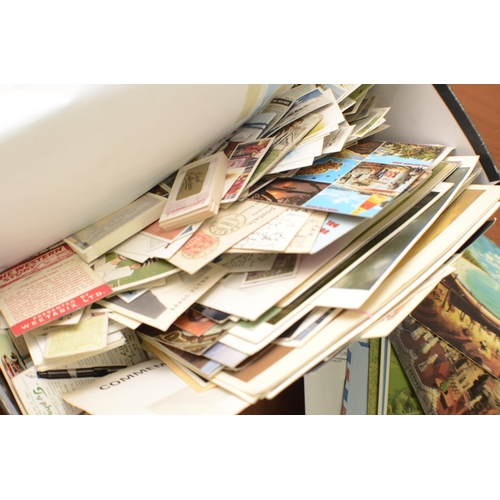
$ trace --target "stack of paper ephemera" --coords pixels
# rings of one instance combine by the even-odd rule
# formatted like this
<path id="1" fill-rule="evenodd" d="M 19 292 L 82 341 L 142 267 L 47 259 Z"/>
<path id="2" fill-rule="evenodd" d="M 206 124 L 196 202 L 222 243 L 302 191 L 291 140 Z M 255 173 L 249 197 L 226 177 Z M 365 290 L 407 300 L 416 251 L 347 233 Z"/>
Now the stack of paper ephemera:
<path id="1" fill-rule="evenodd" d="M 296 85 L 270 100 L 249 121 L 154 187 L 138 201 L 68 237 L 42 253 L 0 274 L 0 347 L 3 371 L 21 414 L 235 414 L 261 399 L 271 399 L 327 358 L 331 358 L 357 340 L 387 336 L 445 276 L 452 274 L 458 256 L 498 209 L 500 187 L 472 184 L 480 172 L 478 157 L 452 156 L 453 145 L 397 143 L 380 140 L 390 120 L 390 108 L 379 108 L 371 85 Z"/>

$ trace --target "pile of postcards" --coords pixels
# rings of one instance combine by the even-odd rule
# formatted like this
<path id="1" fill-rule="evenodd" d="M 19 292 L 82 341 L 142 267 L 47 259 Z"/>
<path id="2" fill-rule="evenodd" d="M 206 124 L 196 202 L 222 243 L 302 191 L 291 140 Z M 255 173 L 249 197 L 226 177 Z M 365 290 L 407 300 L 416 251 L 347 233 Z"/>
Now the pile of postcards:
<path id="1" fill-rule="evenodd" d="M 3 371 L 22 413 L 237 413 L 262 398 L 272 398 L 325 359 L 331 358 L 356 339 L 387 336 L 443 277 L 451 273 L 458 254 L 498 208 L 499 187 L 471 184 L 480 172 L 476 157 L 451 156 L 452 146 L 391 143 L 380 139 L 390 108 L 379 108 L 371 85 L 298 85 L 275 97 L 244 125 L 175 172 L 130 205 L 85 228 L 32 259 L 0 274 L 0 309 L 3 313 L 0 352 L 7 359 Z"/>

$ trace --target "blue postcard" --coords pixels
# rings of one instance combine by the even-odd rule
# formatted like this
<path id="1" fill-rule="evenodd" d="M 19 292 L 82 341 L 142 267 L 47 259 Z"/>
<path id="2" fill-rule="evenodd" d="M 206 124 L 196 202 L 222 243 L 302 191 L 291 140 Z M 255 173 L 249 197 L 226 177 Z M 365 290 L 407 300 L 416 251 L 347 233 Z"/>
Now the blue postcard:
<path id="1" fill-rule="evenodd" d="M 359 161 L 336 157 L 332 155 L 327 155 L 315 160 L 311 166 L 300 168 L 292 177 L 297 178 L 323 182 L 333 183 L 338 179 L 342 177 L 358 165 Z"/>
<path id="2" fill-rule="evenodd" d="M 378 213 L 382 208 L 385 203 L 393 198 L 380 194 L 367 194 L 331 185 L 302 205 L 302 208 L 352 215 L 368 218 L 372 217 Z"/>

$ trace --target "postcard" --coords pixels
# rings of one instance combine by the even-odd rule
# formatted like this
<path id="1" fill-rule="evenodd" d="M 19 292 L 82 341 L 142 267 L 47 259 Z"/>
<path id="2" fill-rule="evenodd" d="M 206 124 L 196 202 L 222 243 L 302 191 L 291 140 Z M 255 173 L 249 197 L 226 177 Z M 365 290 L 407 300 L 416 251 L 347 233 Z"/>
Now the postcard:
<path id="1" fill-rule="evenodd" d="M 276 124 L 273 129 L 268 132 L 269 135 L 273 135 L 279 130 L 291 123 L 335 101 L 333 94 L 324 91 L 318 87 L 311 91 L 297 98 L 285 115 Z"/>
<path id="2" fill-rule="evenodd" d="M 286 207 L 281 207 L 261 204 L 250 200 L 246 200 L 233 205 L 216 216 L 208 219 L 201 226 L 168 262 L 190 274 L 195 273 L 238 242 L 270 221 L 285 211 Z"/>
<path id="3" fill-rule="evenodd" d="M 273 117 L 264 131 L 264 136 L 266 136 L 268 131 L 271 131 L 275 124 L 283 117 L 293 104 L 297 98 L 315 89 L 315 85 L 311 84 L 304 84 L 292 88 L 285 92 L 271 99 L 269 103 L 265 105 L 261 112 L 262 113 L 274 113 L 275 116 Z"/>
<path id="4" fill-rule="evenodd" d="M 304 254 L 311 253 L 315 243 L 322 229 L 328 214 L 324 212 L 310 211 L 310 216 L 283 252 L 294 254 Z"/>
<path id="5" fill-rule="evenodd" d="M 265 158 L 260 163 L 252 175 L 247 187 L 243 195 L 245 195 L 249 188 L 259 180 L 267 173 L 290 151 L 321 121 L 322 115 L 313 113 L 295 121 L 280 130 L 274 138 L 274 141 Z"/>
<path id="6" fill-rule="evenodd" d="M 190 225 L 171 243 L 165 246 L 158 247 L 150 251 L 148 255 L 151 257 L 161 258 L 162 259 L 167 260 L 171 257 L 181 248 L 203 223 L 203 221 L 199 221 Z"/>
<path id="7" fill-rule="evenodd" d="M 251 118 L 240 127 L 230 136 L 229 140 L 235 142 L 245 142 L 253 140 L 257 140 L 266 129 L 275 117 L 275 113 L 269 112 L 271 113 L 259 113 Z"/>
<path id="8" fill-rule="evenodd" d="M 152 352 L 162 360 L 166 357 L 170 358 L 186 367 L 205 379 L 211 379 L 214 375 L 222 370 L 223 366 L 219 363 L 208 359 L 203 356 L 198 356 L 157 341 L 154 337 L 138 333 L 141 340 L 141 344 L 145 346 L 144 348 Z"/>
<path id="9" fill-rule="evenodd" d="M 450 201 L 453 192 L 449 183 L 442 183 L 426 196 L 394 224 L 385 230 L 375 241 L 371 241 L 372 248 L 337 276 L 332 283 L 332 287 L 321 297 L 321 304 L 325 306 L 352 309 L 360 308 L 376 288 L 398 263 L 442 212 Z"/>
<path id="10" fill-rule="evenodd" d="M 500 278 L 497 264 L 500 254 L 498 229 L 494 226 L 466 249 L 462 256 L 455 265 L 456 271 L 442 280 L 439 284 L 412 313 L 412 317 L 494 376 L 500 379 L 500 367 L 498 337 L 500 333 L 500 310 L 498 306 L 500 298 L 499 286 Z"/>
<path id="11" fill-rule="evenodd" d="M 331 185 L 328 183 L 289 178 L 277 178 L 247 198 L 249 199 L 263 201 L 268 203 L 279 204 L 296 207 L 302 207 L 312 198 Z"/>
<path id="12" fill-rule="evenodd" d="M 282 252 L 286 249 L 310 216 L 311 212 L 303 209 L 290 209 L 286 210 L 275 218 L 234 245 L 233 248 L 246 251 L 258 250 L 272 252 Z"/>
<path id="13" fill-rule="evenodd" d="M 88 353 L 82 353 L 73 355 L 69 355 L 62 358 L 47 359 L 43 356 L 45 348 L 45 335 L 37 336 L 32 336 L 30 331 L 25 336 L 25 340 L 28 347 L 32 362 L 36 367 L 38 371 L 42 371 L 54 369 L 58 369 L 62 367 L 89 357 Z M 107 343 L 105 347 L 99 351 L 92 353 L 92 355 L 101 354 L 122 346 L 126 343 L 126 337 L 119 331 L 107 335 Z"/>
<path id="14" fill-rule="evenodd" d="M 301 207 L 314 210 L 319 210 L 361 217 L 370 218 L 378 214 L 385 205 L 394 198 L 393 196 L 377 193 L 372 194 L 360 192 L 335 185 L 329 185 L 314 196 L 309 198 Z"/>
<path id="15" fill-rule="evenodd" d="M 274 342 L 274 344 L 281 345 L 285 345 L 291 347 L 301 347 L 317 333 L 322 328 L 337 315 L 340 313 L 340 309 L 334 309 L 323 307 L 315 307 L 310 313 L 303 317 L 279 336 Z"/>
<path id="16" fill-rule="evenodd" d="M 248 355 L 230 347 L 220 343 L 217 343 L 207 351 L 204 353 L 204 357 L 210 359 L 230 368 L 234 368 L 241 364 L 244 360 L 248 358 Z"/>
<path id="17" fill-rule="evenodd" d="M 195 303 L 190 307 L 204 316 L 214 321 L 219 324 L 225 323 L 229 319 L 230 315 L 227 313 L 210 308 L 197 303 Z"/>
<path id="18" fill-rule="evenodd" d="M 334 98 L 333 102 L 321 108 L 322 119 L 301 142 L 300 144 L 306 144 L 311 141 L 314 141 L 319 138 L 324 138 L 339 128 L 339 124 L 344 123 L 345 119 L 338 103 Z M 333 94 L 330 89 L 326 89 L 324 93 L 331 95 Z"/>
<path id="19" fill-rule="evenodd" d="M 292 176 L 295 178 L 329 183 L 331 184 L 342 177 L 349 172 L 360 163 L 359 161 L 350 159 L 338 158 L 334 155 L 324 155 L 314 161 L 314 163 L 310 166 L 302 168 Z"/>
<path id="20" fill-rule="evenodd" d="M 389 165 L 367 161 L 363 161 L 357 165 L 344 175 L 337 179 L 334 183 L 337 186 L 342 186 L 362 192 L 367 193 L 379 193 L 395 196 L 404 191 L 424 173 L 424 169 L 399 165 Z"/>
<path id="21" fill-rule="evenodd" d="M 492 414 L 500 414 L 500 381 L 490 375 L 485 370 L 458 351 L 442 340 L 432 332 L 411 318 L 407 318 L 394 330 L 389 339 L 405 371 L 426 414 L 441 415 L 448 415 L 467 414 L 471 415 Z"/>
<path id="22" fill-rule="evenodd" d="M 390 107 L 384 107 L 382 108 L 373 108 L 370 113 L 368 117 L 358 121 L 355 123 L 355 127 L 352 133 L 352 136 L 359 139 L 364 137 L 369 134 L 369 132 L 378 127 L 380 124 L 385 122 L 384 116 L 390 111 Z"/>
<path id="23" fill-rule="evenodd" d="M 148 351 L 150 352 L 163 361 L 171 370 L 191 387 L 198 392 L 201 392 L 216 387 L 215 384 L 201 377 L 189 369 L 184 365 L 165 355 L 153 346 L 148 346 Z M 156 353 L 160 353 L 160 356 Z"/>
<path id="24" fill-rule="evenodd" d="M 163 331 L 145 324 L 143 324 L 135 330 L 143 339 L 147 337 L 154 339 L 156 345 L 162 345 L 179 349 L 198 356 L 205 353 L 209 349 L 225 334 L 225 331 L 220 329 L 215 333 L 207 333 L 200 335 L 194 335 L 174 325 L 170 326 L 166 331 Z"/>
<path id="25" fill-rule="evenodd" d="M 228 166 L 228 159 L 222 151 L 209 157 L 189 163 L 178 170 L 171 192 L 167 200 L 159 221 L 160 226 L 166 230 L 175 229 L 187 224 L 181 224 L 176 227 L 176 220 L 183 220 L 191 214 L 205 213 L 212 215 L 217 212 L 222 195 L 223 183 L 218 182 L 225 177 Z"/>
<path id="26" fill-rule="evenodd" d="M 126 316 L 130 317 L 165 332 L 181 314 L 185 311 L 225 275 L 227 271 L 224 267 L 213 264 L 209 264 L 200 271 L 192 275 L 185 273 L 178 273 L 167 278 L 167 285 L 153 288 L 132 302 L 127 303 L 116 296 L 99 302 L 100 304 Z"/>
<path id="27" fill-rule="evenodd" d="M 338 130 L 332 132 L 325 138 L 323 147 L 322 154 L 337 154 L 342 151 L 344 147 L 354 128 L 354 125 L 350 126 L 340 126 Z"/>
<path id="28" fill-rule="evenodd" d="M 223 266 L 231 272 L 235 272 L 242 273 L 256 271 L 267 271 L 271 269 L 277 256 L 277 253 L 244 253 L 236 255 L 228 253 L 220 256 L 214 259 L 214 263 L 218 264 Z"/>
<path id="29" fill-rule="evenodd" d="M 131 302 L 145 293 L 149 290 L 149 288 L 146 288 L 142 289 L 134 290 L 120 293 L 116 294 L 123 300 L 128 303 L 130 303 Z M 167 280 L 163 279 L 157 286 L 165 285 L 166 281 Z"/>
<path id="30" fill-rule="evenodd" d="M 386 415 L 421 415 L 425 414 L 417 396 L 412 386 L 394 349 L 390 349 L 389 372 L 388 379 L 387 404 Z"/>
<path id="31" fill-rule="evenodd" d="M 273 143 L 274 138 L 263 139 L 240 143 L 236 146 L 229 159 L 229 164 L 226 175 L 231 175 L 233 170 L 240 172 L 231 185 L 225 192 L 220 204 L 233 202 L 237 200 L 249 181 L 252 174 L 258 166 Z"/>
<path id="32" fill-rule="evenodd" d="M 26 332 L 43 325 L 84 307 L 112 293 L 112 288 L 105 283 L 68 245 L 62 244 L 5 271 L 0 274 L 0 309 L 14 335 L 19 336 Z"/>
<path id="33" fill-rule="evenodd" d="M 326 217 L 309 253 L 315 254 L 348 233 L 357 226 L 362 220 L 358 218 L 340 214 L 335 214 L 329 213 Z"/>
<path id="34" fill-rule="evenodd" d="M 45 359 L 62 358 L 68 356 L 102 350 L 107 345 L 108 325 L 108 315 L 105 313 L 92 314 L 88 319 L 83 320 L 77 325 L 72 325 L 52 330 L 47 334 L 45 349 L 43 355 Z"/>
<path id="35" fill-rule="evenodd" d="M 365 157 L 365 161 L 378 163 L 416 167 L 426 167 L 431 168 L 435 166 L 447 157 L 454 148 L 442 145 L 431 145 L 409 144 L 386 141 Z"/>
<path id="36" fill-rule="evenodd" d="M 193 308 L 189 308 L 187 311 L 180 316 L 174 321 L 174 325 L 186 331 L 191 334 L 196 336 L 200 336 L 204 334 L 209 330 L 218 323 L 204 316 Z"/>
<path id="37" fill-rule="evenodd" d="M 311 165 L 315 157 L 321 156 L 323 148 L 323 139 L 318 140 L 301 146 L 298 146 L 284 156 L 268 173 L 271 174 L 275 174 L 304 166 Z M 296 166 L 300 162 L 304 162 L 303 164 Z"/>
<path id="38" fill-rule="evenodd" d="M 292 277 L 296 276 L 300 262 L 300 256 L 295 254 L 278 254 L 271 269 L 267 271 L 253 271 L 245 273 L 245 275 L 240 286 L 245 287 L 252 286 L 264 283 L 269 283 L 284 279 L 288 279 Z"/>
<path id="39" fill-rule="evenodd" d="M 369 351 L 369 343 L 365 341 L 354 341 L 348 348 L 347 366 L 346 369 L 348 375 L 346 376 L 342 414 L 347 415 L 367 415 L 368 385 Z"/>
<path id="40" fill-rule="evenodd" d="M 151 258 L 142 263 L 137 262 L 127 258 L 114 252 L 110 252 L 99 258 L 93 265 L 93 269 L 98 276 L 106 283 L 113 288 L 114 293 L 124 290 L 133 288 L 139 288 L 152 281 L 167 277 L 181 271 L 164 259 Z"/>
<path id="41" fill-rule="evenodd" d="M 325 251 L 312 255 L 303 255 L 300 264 L 297 275 L 292 279 L 258 285 L 246 288 L 240 288 L 242 276 L 235 273 L 230 275 L 224 280 L 218 283 L 205 293 L 197 302 L 203 305 L 232 314 L 237 317 L 253 321 L 257 320 L 262 314 L 288 294 L 293 289 L 305 281 L 316 271 L 332 258 L 326 248 Z"/>
<path id="42" fill-rule="evenodd" d="M 166 199 L 151 193 L 147 193 L 125 207 L 73 234 L 63 240 L 87 262 L 90 262 L 119 244 L 158 219 L 166 203 Z"/>
<path id="43" fill-rule="evenodd" d="M 353 145 L 343 149 L 337 156 L 344 158 L 353 159 L 353 160 L 362 161 L 383 145 L 385 141 L 375 140 L 370 140 L 366 139 L 360 141 Z M 378 161 L 379 163 L 383 163 L 382 161 Z"/>

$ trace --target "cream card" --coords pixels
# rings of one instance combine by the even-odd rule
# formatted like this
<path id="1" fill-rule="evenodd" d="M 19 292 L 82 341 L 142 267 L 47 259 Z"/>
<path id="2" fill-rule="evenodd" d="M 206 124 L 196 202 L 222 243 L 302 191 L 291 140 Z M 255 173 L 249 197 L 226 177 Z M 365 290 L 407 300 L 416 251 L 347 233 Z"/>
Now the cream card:
<path id="1" fill-rule="evenodd" d="M 77 325 L 69 326 L 50 331 L 47 335 L 44 354 L 45 359 L 59 358 L 102 349 L 107 345 L 108 325 L 108 317 L 106 313 L 94 315 L 88 319 L 82 321 Z"/>
<path id="2" fill-rule="evenodd" d="M 235 249 L 270 251 L 271 252 L 281 252 L 286 249 L 293 239 L 303 226 L 312 212 L 294 208 L 290 208 L 257 230 L 250 234 L 234 246 Z"/>
<path id="3" fill-rule="evenodd" d="M 326 212 L 312 211 L 305 223 L 284 251 L 286 253 L 299 254 L 310 253 L 328 215 Z"/>
<path id="4" fill-rule="evenodd" d="M 205 221 L 200 228 L 174 256 L 169 259 L 171 263 L 188 273 L 193 274 L 241 240 L 287 210 L 286 207 L 261 203 L 248 200 L 240 203 L 236 203 L 226 210 Z"/>

